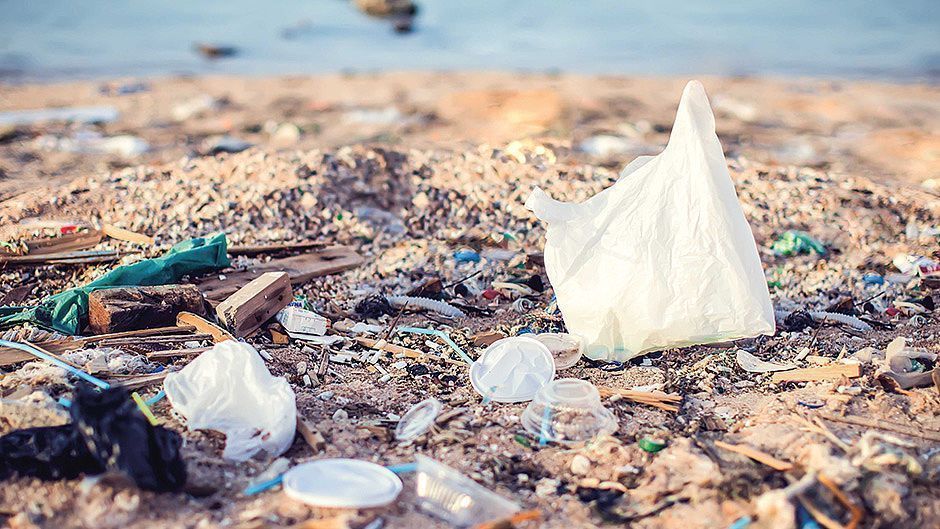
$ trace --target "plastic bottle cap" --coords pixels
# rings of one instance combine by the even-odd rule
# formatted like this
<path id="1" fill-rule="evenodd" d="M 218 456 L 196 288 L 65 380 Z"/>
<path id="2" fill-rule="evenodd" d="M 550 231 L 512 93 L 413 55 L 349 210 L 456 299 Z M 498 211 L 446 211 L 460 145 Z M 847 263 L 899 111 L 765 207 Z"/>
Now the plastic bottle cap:
<path id="1" fill-rule="evenodd" d="M 395 436 L 398 441 L 406 441 L 414 439 L 421 435 L 433 425 L 435 419 L 441 412 L 443 405 L 440 401 L 432 397 L 424 400 L 413 406 L 399 421 L 395 430 Z"/>
<path id="2" fill-rule="evenodd" d="M 525 336 L 503 338 L 491 344 L 470 368 L 470 379 L 475 390 L 486 398 L 499 402 L 521 402 L 531 400 L 538 390 L 553 379 L 555 374 L 554 359 L 546 346 L 533 338 Z"/>
<path id="3" fill-rule="evenodd" d="M 283 490 L 291 498 L 313 506 L 336 508 L 368 508 L 386 505 L 394 501 L 400 493 L 403 486 L 401 481 L 397 475 L 384 467 L 370 462 L 352 459 L 325 459 L 298 465 L 285 473 L 283 481 Z"/>

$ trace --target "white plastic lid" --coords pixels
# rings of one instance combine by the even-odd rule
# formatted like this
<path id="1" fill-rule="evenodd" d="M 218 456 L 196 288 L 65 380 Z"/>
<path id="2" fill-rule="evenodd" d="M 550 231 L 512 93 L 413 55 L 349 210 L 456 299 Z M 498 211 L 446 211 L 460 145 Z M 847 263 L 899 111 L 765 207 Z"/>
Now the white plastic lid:
<path id="1" fill-rule="evenodd" d="M 386 505 L 394 501 L 401 492 L 403 485 L 398 476 L 384 467 L 370 462 L 352 459 L 324 459 L 298 465 L 284 474 L 283 483 L 283 490 L 291 498 L 313 506 L 335 508 L 368 508 Z"/>
<path id="2" fill-rule="evenodd" d="M 435 398 L 431 397 L 420 402 L 413 406 L 399 421 L 395 430 L 395 436 L 397 440 L 406 441 L 414 439 L 421 435 L 432 426 L 436 418 L 441 412 L 443 405 L 440 401 Z"/>
<path id="3" fill-rule="evenodd" d="M 582 341 L 577 337 L 567 333 L 544 333 L 533 335 L 535 339 L 547 346 L 555 360 L 556 370 L 566 369 L 575 365 L 579 361 L 582 356 Z"/>
<path id="4" fill-rule="evenodd" d="M 554 359 L 546 346 L 533 338 L 524 336 L 503 338 L 491 344 L 473 364 L 470 370 L 471 382 L 475 390 L 486 398 L 499 402 L 521 402 L 531 400 L 538 390 L 553 379 L 555 372 Z"/>

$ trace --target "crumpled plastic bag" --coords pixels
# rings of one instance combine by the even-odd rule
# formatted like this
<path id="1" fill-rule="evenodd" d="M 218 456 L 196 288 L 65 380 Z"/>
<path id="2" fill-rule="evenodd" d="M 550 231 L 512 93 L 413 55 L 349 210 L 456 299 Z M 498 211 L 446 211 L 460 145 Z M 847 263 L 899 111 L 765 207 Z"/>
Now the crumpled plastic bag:
<path id="1" fill-rule="evenodd" d="M 78 385 L 69 412 L 73 422 L 59 426 L 29 428 L 14 431 L 0 437 L 0 478 L 4 478 L 13 472 L 46 480 L 72 479 L 84 474 L 94 475 L 106 472 L 116 472 L 126 475 L 140 488 L 157 491 L 179 491 L 186 483 L 186 468 L 179 452 L 182 442 L 178 433 L 159 426 L 151 426 L 124 389 L 114 388 L 100 391 L 88 385 Z"/>
<path id="2" fill-rule="evenodd" d="M 227 339 L 200 355 L 181 370 L 167 375 L 164 381 L 164 388 L 168 399 L 174 408 L 186 419 L 188 428 L 217 430 L 226 435 L 226 444 L 222 457 L 236 461 L 245 461 L 261 451 L 277 457 L 289 448 L 294 438 L 296 425 L 296 409 L 295 396 L 286 378 L 272 376 L 257 351 L 251 345 Z"/>
<path id="3" fill-rule="evenodd" d="M 616 183 L 580 204 L 556 201 L 536 187 L 525 204 L 548 227 L 544 255 L 546 270 L 568 329 L 585 340 L 585 355 L 596 360 L 623 361 L 655 350 L 736 339 L 774 333 L 774 314 L 754 238 L 738 201 L 715 130 L 714 118 L 702 84 L 694 80 L 685 87 L 668 144 L 660 155 L 639 157 L 627 166 Z"/>
<path id="4" fill-rule="evenodd" d="M 88 294 L 96 290 L 126 286 L 151 286 L 178 283 L 184 276 L 206 273 L 222 269 L 230 265 L 227 253 L 227 241 L 224 233 L 218 233 L 206 238 L 195 238 L 176 244 L 162 256 L 118 267 L 84 286 L 67 290 L 44 299 L 38 306 L 29 308 L 17 307 L 3 307 L 0 311 L 0 328 L 29 322 L 64 333 L 72 335 L 78 334 L 88 322 Z"/>

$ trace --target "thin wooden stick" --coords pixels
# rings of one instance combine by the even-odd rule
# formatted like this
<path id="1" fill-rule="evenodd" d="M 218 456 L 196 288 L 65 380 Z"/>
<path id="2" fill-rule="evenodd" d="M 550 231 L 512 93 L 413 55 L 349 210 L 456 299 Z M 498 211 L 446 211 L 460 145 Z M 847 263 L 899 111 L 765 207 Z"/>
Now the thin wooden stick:
<path id="1" fill-rule="evenodd" d="M 743 455 L 772 468 L 779 471 L 788 471 L 793 468 L 793 464 L 785 461 L 780 460 L 766 453 L 745 445 L 735 445 L 716 440 L 714 442 L 715 446 Z"/>
<path id="2" fill-rule="evenodd" d="M 831 421 L 865 427 L 874 428 L 926 439 L 940 443 L 940 431 L 926 429 L 921 427 L 917 428 L 884 420 L 878 420 L 865 417 L 851 415 L 847 416 L 842 416 L 830 413 L 822 412 L 817 414 L 824 419 Z"/>

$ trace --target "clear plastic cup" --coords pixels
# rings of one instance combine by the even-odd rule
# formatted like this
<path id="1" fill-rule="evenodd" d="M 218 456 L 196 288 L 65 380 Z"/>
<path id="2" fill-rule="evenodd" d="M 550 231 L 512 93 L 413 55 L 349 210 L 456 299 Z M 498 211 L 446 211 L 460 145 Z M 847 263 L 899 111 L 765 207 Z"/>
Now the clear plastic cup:
<path id="1" fill-rule="evenodd" d="M 455 527 L 465 527 L 506 517 L 520 510 L 519 505 L 496 494 L 454 469 L 427 457 L 417 454 L 417 496 L 419 508 Z"/>
<path id="2" fill-rule="evenodd" d="M 399 421 L 396 427 L 395 432 L 396 439 L 400 441 L 407 441 L 415 439 L 424 433 L 431 427 L 443 408 L 443 404 L 435 398 L 431 397 L 420 402 L 413 406 Z"/>
<path id="3" fill-rule="evenodd" d="M 577 336 L 566 333 L 544 333 L 533 335 L 535 339 L 546 345 L 554 358 L 556 370 L 566 369 L 575 365 L 581 359 L 583 352 L 583 345 L 581 340 Z"/>
<path id="4" fill-rule="evenodd" d="M 553 381 L 541 388 L 523 413 L 521 419 L 523 427 L 540 441 L 573 444 L 588 441 L 602 434 L 611 434 L 616 431 L 618 424 L 616 417 L 602 405 L 599 393 L 595 386 L 587 381 L 571 378 L 564 378 Z"/>

